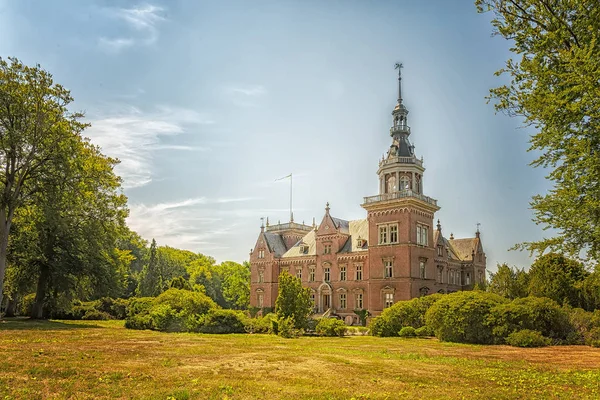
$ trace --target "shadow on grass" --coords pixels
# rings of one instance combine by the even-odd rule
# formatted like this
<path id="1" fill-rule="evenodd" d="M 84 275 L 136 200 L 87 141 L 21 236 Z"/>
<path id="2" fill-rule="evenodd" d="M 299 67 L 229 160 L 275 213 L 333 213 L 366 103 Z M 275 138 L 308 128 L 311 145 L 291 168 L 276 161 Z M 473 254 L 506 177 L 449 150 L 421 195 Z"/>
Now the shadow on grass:
<path id="1" fill-rule="evenodd" d="M 6 318 L 0 319 L 0 331 L 17 330 L 35 330 L 39 331 L 54 330 L 63 330 L 86 329 L 102 328 L 101 326 L 95 325 L 92 323 L 88 324 L 75 322 L 75 321 L 67 323 L 62 321 L 48 320 L 38 320 L 22 317 L 18 317 L 14 318 Z"/>

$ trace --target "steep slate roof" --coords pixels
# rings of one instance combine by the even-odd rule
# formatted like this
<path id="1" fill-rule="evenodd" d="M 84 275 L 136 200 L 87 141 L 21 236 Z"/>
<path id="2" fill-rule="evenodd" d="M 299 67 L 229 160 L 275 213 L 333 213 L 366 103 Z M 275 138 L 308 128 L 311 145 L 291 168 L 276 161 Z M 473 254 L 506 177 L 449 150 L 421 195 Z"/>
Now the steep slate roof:
<path id="1" fill-rule="evenodd" d="M 413 148 L 409 142 L 407 137 L 404 135 L 402 135 L 399 141 L 397 153 L 397 156 L 404 157 L 409 157 L 413 156 L 414 153 Z"/>
<path id="2" fill-rule="evenodd" d="M 349 221 L 333 217 L 331 217 L 331 218 L 340 232 L 345 234 L 349 234 Z"/>
<path id="3" fill-rule="evenodd" d="M 449 240 L 450 245 L 461 261 L 471 260 L 473 251 L 477 251 L 479 238 L 464 238 L 462 239 L 457 239 Z"/>
<path id="4" fill-rule="evenodd" d="M 368 240 L 369 234 L 369 225 L 367 219 L 362 219 L 360 220 L 349 221 L 349 234 L 350 236 L 340 251 L 340 253 L 347 253 L 361 251 L 366 251 L 368 248 L 368 244 L 363 248 L 357 248 L 358 238 Z"/>
<path id="5" fill-rule="evenodd" d="M 316 234 L 315 230 L 312 230 L 308 233 L 299 241 L 286 252 L 282 256 L 283 258 L 294 257 L 306 256 L 310 255 L 312 256 L 316 255 Z M 307 253 L 300 253 L 300 244 L 306 245 L 309 247 Z"/>
<path id="6" fill-rule="evenodd" d="M 279 257 L 284 254 L 287 250 L 282 238 L 279 234 L 268 232 L 264 232 L 265 238 L 270 250 L 274 252 L 276 257 Z"/>

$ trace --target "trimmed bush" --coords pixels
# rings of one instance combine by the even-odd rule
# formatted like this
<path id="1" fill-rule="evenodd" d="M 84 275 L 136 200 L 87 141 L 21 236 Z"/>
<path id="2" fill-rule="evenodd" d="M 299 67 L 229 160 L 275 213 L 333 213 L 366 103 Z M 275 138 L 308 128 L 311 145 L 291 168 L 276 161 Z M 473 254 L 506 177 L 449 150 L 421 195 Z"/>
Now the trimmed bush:
<path id="1" fill-rule="evenodd" d="M 245 324 L 246 316 L 241 311 L 217 309 L 212 309 L 203 317 L 203 324 L 198 331 L 205 333 L 222 334 L 233 333 L 245 333 Z"/>
<path id="2" fill-rule="evenodd" d="M 102 311 L 96 310 L 90 310 L 85 313 L 81 319 L 84 320 L 108 320 L 112 319 L 110 314 L 107 313 Z"/>
<path id="3" fill-rule="evenodd" d="M 416 335 L 419 337 L 431 337 L 435 336 L 433 329 L 427 326 L 423 326 L 415 330 Z"/>
<path id="4" fill-rule="evenodd" d="M 325 336 L 332 337 L 336 336 L 343 337 L 346 331 L 346 326 L 344 322 L 338 319 L 334 318 L 321 318 L 318 322 L 315 329 L 316 333 L 321 336 Z"/>
<path id="5" fill-rule="evenodd" d="M 426 314 L 426 322 L 434 331 L 437 338 L 444 341 L 464 343 L 487 344 L 494 342 L 494 336 L 491 328 L 487 323 L 488 316 L 493 308 L 509 301 L 504 298 L 495 294 L 476 291 L 463 291 L 445 295 L 430 307 Z"/>
<path id="6" fill-rule="evenodd" d="M 177 313 L 182 313 L 189 315 L 202 315 L 207 313 L 208 311 L 217 307 L 216 303 L 209 297 L 203 293 L 173 288 L 172 287 L 155 298 L 154 304 L 167 304 Z"/>
<path id="7" fill-rule="evenodd" d="M 369 325 L 372 335 L 388 337 L 391 336 L 397 336 L 402 327 L 411 326 L 416 329 L 425 325 L 425 314 L 429 308 L 444 296 L 440 294 L 434 294 L 417 298 L 407 301 L 401 301 L 384 310 L 381 315 L 373 319 Z"/>
<path id="8" fill-rule="evenodd" d="M 512 332 L 506 339 L 506 343 L 512 346 L 519 347 L 540 347 L 547 346 L 551 344 L 551 339 L 544 336 L 538 331 L 526 329 L 520 331 Z"/>
<path id="9" fill-rule="evenodd" d="M 398 336 L 401 337 L 415 337 L 416 335 L 416 329 L 411 326 L 405 326 L 407 327 L 403 327 L 398 333 Z"/>
<path id="10" fill-rule="evenodd" d="M 277 332 L 278 335 L 284 338 L 296 338 L 300 336 L 304 333 L 302 329 L 295 328 L 295 321 L 291 316 L 286 318 L 279 318 L 273 321 L 273 330 Z"/>
<path id="11" fill-rule="evenodd" d="M 575 329 L 571 323 L 567 312 L 552 299 L 540 297 L 529 297 L 525 298 L 518 298 L 509 303 L 501 304 L 493 308 L 487 321 L 492 328 L 497 342 L 500 342 L 514 332 L 525 330 L 537 331 L 544 336 L 559 341 L 563 341 L 571 337 Z"/>

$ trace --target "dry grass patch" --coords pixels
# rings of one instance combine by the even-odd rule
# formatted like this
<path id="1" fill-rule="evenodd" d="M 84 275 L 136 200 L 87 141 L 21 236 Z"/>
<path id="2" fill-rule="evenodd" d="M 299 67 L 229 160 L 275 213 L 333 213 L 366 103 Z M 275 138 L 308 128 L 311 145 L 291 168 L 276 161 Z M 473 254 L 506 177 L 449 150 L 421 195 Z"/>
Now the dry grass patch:
<path id="1" fill-rule="evenodd" d="M 290 340 L 268 335 L 226 335 L 176 334 L 126 330 L 119 321 L 61 321 L 35 322 L 12 320 L 0 324 L 0 399 L 130 398 L 153 399 L 393 399 L 405 396 L 411 398 L 555 398 L 600 398 L 600 350 L 581 346 L 552 347 L 537 349 L 517 349 L 505 346 L 478 346 L 441 343 L 436 340 L 369 337 L 329 338 L 304 337 Z"/>

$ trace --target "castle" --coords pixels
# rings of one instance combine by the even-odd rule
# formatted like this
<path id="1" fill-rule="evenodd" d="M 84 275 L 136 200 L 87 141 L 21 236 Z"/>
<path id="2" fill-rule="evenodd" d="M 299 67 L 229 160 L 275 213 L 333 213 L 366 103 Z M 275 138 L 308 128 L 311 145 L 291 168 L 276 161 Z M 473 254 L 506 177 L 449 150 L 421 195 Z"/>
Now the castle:
<path id="1" fill-rule="evenodd" d="M 367 219 L 350 221 L 332 217 L 328 203 L 320 225 L 308 225 L 291 222 L 274 225 L 263 225 L 255 245 L 250 254 L 251 272 L 251 306 L 262 308 L 274 307 L 278 292 L 278 276 L 283 270 L 297 276 L 310 290 L 316 313 L 338 314 L 348 324 L 359 323 L 354 310 L 366 309 L 375 316 L 395 302 L 435 293 L 445 293 L 472 289 L 476 283 L 483 283 L 485 279 L 486 259 L 478 228 L 474 238 L 444 238 L 439 220 L 434 226 L 434 215 L 440 208 L 435 200 L 423 194 L 423 178 L 425 170 L 422 159 L 417 158 L 409 139 L 411 132 L 407 118 L 409 112 L 403 103 L 401 87 L 401 64 L 397 64 L 398 74 L 398 101 L 392 112 L 391 146 L 378 166 L 379 194 L 364 198 L 362 206 L 367 212 Z"/>

